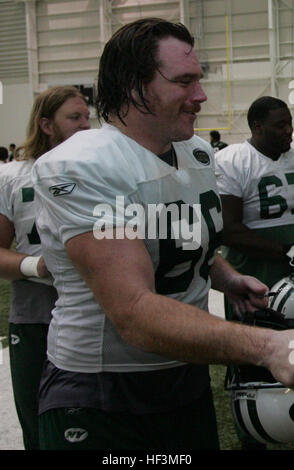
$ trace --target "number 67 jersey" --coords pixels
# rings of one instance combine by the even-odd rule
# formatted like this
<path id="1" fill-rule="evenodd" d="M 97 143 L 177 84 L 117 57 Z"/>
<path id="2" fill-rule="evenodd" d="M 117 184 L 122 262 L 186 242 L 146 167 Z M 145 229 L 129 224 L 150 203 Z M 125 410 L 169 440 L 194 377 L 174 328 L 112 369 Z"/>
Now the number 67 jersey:
<path id="1" fill-rule="evenodd" d="M 153 370 L 176 366 L 177 362 L 157 355 L 140 351 L 128 345 L 121 339 L 85 284 L 71 264 L 66 253 L 65 244 L 71 237 L 90 231 L 97 238 L 103 238 L 106 228 L 108 235 L 113 228 L 124 227 L 131 238 L 135 227 L 137 236 L 144 242 L 153 263 L 156 291 L 206 310 L 208 306 L 208 291 L 210 287 L 209 270 L 220 242 L 222 219 L 220 199 L 217 190 L 214 172 L 214 155 L 208 143 L 195 136 L 188 141 L 173 144 L 178 160 L 178 169 L 168 164 L 111 125 L 105 124 L 102 129 L 79 132 L 39 159 L 33 167 L 33 179 L 36 196 L 37 226 L 41 238 L 46 265 L 53 275 L 59 296 L 50 327 L 48 341 L 48 359 L 61 369 L 84 372 Z"/>
<path id="2" fill-rule="evenodd" d="M 279 159 L 275 161 L 256 150 L 249 142 L 245 141 L 244 143 L 231 145 L 222 150 L 215 155 L 216 174 L 219 193 L 223 195 L 232 195 L 242 199 L 243 205 L 243 223 L 251 229 L 269 229 L 273 227 L 280 227 L 293 226 L 294 202 L 294 150 L 292 149 L 281 155 Z M 289 239 L 287 243 L 292 243 Z"/>

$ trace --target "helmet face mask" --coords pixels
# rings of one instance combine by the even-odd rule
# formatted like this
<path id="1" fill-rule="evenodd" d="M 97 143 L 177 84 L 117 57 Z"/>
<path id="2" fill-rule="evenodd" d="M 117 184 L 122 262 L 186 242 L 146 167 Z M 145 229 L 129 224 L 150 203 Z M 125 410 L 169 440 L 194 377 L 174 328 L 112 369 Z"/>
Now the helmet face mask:
<path id="1" fill-rule="evenodd" d="M 250 365 L 241 365 L 228 369 L 225 386 L 230 396 L 232 412 L 235 422 L 240 431 L 262 443 L 285 443 L 294 442 L 294 391 L 277 382 L 268 370 L 264 368 Z M 283 287 L 280 291 L 272 289 L 276 293 L 273 297 L 281 306 L 281 297 L 287 296 L 282 306 L 287 305 L 287 300 L 293 295 L 293 317 L 289 318 L 290 310 L 279 312 L 270 308 L 245 315 L 243 323 L 281 330 L 289 328 L 289 323 L 294 322 L 294 283 L 286 282 L 287 289 L 285 292 L 284 279 L 280 283 Z M 293 294 L 291 290 L 293 286 Z"/>
<path id="2" fill-rule="evenodd" d="M 284 315 L 286 322 L 287 320 L 288 327 L 294 327 L 294 273 L 277 282 L 271 289 L 271 296 L 269 302 L 269 308 L 270 308 Z"/>

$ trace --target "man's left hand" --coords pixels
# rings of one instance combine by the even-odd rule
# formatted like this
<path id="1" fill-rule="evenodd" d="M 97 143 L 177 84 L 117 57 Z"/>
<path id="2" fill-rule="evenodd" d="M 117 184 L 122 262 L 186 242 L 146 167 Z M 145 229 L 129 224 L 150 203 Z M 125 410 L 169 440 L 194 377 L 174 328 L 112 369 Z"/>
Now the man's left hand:
<path id="1" fill-rule="evenodd" d="M 269 290 L 267 286 L 254 277 L 246 275 L 236 275 L 231 278 L 229 285 L 227 285 L 226 295 L 227 295 L 234 309 L 237 316 L 241 319 L 246 312 L 253 312 L 259 309 L 267 308 L 268 303 L 268 299 L 266 295 Z"/>

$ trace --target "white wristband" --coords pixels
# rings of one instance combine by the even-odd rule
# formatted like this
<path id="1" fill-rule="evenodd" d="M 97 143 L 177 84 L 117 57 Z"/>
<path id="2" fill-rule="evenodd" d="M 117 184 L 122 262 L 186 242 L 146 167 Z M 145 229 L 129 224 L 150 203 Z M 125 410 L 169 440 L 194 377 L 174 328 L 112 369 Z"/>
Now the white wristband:
<path id="1" fill-rule="evenodd" d="M 23 275 L 27 277 L 36 277 L 40 278 L 37 268 L 38 263 L 41 257 L 42 256 L 27 256 L 21 261 L 20 266 L 20 270 Z"/>

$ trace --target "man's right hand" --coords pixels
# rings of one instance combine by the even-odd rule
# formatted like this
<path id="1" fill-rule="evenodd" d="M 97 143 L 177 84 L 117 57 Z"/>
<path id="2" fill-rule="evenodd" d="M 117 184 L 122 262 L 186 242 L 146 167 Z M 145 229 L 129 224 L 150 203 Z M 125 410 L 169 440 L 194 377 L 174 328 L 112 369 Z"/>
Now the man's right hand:
<path id="1" fill-rule="evenodd" d="M 275 379 L 283 384 L 287 387 L 294 389 L 294 329 L 281 331 L 270 330 L 270 340 L 268 344 L 269 348 L 265 347 L 264 349 L 267 356 L 262 360 L 260 365 L 267 367 L 271 372 Z"/>
<path id="2" fill-rule="evenodd" d="M 45 264 L 45 262 L 43 256 L 41 256 L 37 265 L 37 270 L 40 278 L 47 278 L 51 276 L 51 274 L 48 270 Z"/>

